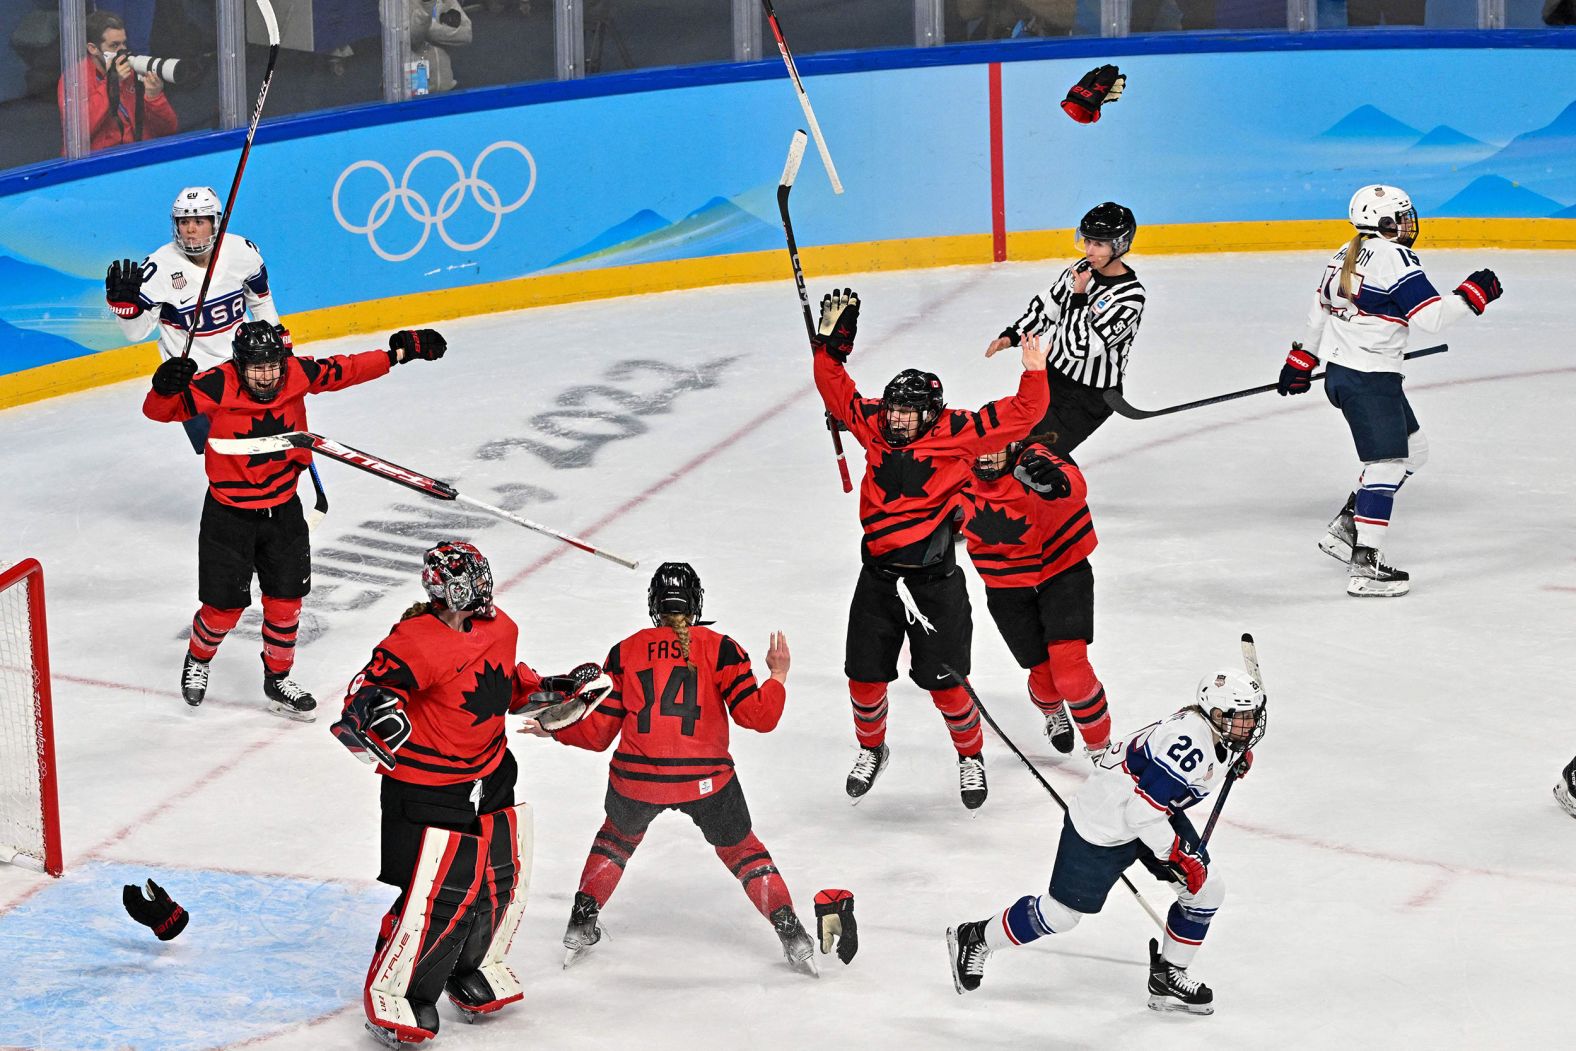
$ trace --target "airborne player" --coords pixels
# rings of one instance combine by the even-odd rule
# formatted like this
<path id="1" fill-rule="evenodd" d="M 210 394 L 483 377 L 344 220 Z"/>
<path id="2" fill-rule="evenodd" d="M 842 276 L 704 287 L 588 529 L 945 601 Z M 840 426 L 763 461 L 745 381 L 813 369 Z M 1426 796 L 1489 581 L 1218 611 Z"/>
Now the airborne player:
<path id="1" fill-rule="evenodd" d="M 890 759 L 886 743 L 887 685 L 897 678 L 897 659 L 906 636 L 911 648 L 910 678 L 930 695 L 945 719 L 958 757 L 961 799 L 970 810 L 982 806 L 987 794 L 979 715 L 961 685 L 952 681 L 945 668 L 969 674 L 972 621 L 965 579 L 955 560 L 951 523 L 976 457 L 1025 436 L 1047 408 L 1046 353 L 1036 335 L 1027 333 L 1022 342 L 1023 372 L 1016 395 L 991 402 L 975 412 L 945 408 L 940 379 L 929 373 L 906 369 L 888 384 L 881 400 L 863 398 L 844 367 L 855 338 L 860 300 L 851 290 L 837 290 L 823 299 L 818 333 L 812 341 L 815 382 L 828 411 L 866 450 L 866 469 L 860 491 L 863 564 L 850 608 L 845 657 L 859 755 L 847 779 L 845 792 L 856 801 L 867 793 Z"/>

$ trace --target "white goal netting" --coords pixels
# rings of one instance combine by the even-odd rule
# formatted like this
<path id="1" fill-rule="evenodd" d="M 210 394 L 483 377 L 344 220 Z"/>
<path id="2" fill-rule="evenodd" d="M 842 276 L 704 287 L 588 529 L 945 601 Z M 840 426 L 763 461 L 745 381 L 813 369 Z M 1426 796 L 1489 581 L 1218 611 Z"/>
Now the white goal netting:
<path id="1" fill-rule="evenodd" d="M 58 822 L 54 788 L 53 752 L 46 637 L 43 615 L 42 573 L 36 562 L 27 561 L 13 567 L 0 561 L 0 860 L 30 858 L 47 871 L 58 875 L 60 866 Z"/>

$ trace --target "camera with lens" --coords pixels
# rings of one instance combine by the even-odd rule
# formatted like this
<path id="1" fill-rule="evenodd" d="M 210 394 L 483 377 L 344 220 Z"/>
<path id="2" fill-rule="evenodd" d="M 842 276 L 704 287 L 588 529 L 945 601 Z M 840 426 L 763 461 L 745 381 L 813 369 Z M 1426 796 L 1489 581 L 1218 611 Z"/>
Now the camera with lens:
<path id="1" fill-rule="evenodd" d="M 134 72 L 140 76 L 151 72 L 169 84 L 187 84 L 200 79 L 205 72 L 208 64 L 203 58 L 181 59 L 157 57 L 120 52 L 104 51 L 103 56 L 107 68 L 112 68 L 123 54 Z"/>

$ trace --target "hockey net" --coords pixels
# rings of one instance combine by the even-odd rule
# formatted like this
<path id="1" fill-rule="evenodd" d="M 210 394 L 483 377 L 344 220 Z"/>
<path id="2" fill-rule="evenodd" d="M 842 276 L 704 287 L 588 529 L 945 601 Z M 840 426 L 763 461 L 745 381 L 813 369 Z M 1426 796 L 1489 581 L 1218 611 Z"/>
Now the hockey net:
<path id="1" fill-rule="evenodd" d="M 56 788 L 50 686 L 42 568 L 36 560 L 26 559 L 12 566 L 0 561 L 0 861 L 31 858 L 48 873 L 59 877 L 62 867 Z"/>

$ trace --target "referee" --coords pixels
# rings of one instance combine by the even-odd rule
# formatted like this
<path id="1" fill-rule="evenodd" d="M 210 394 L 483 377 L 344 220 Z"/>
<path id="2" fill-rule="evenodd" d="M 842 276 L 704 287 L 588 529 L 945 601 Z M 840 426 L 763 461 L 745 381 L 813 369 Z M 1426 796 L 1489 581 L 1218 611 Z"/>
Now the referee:
<path id="1" fill-rule="evenodd" d="M 1022 316 L 986 347 L 987 358 L 1010 346 L 1017 347 L 1025 334 L 1045 335 L 1050 345 L 1046 374 L 1051 395 L 1050 408 L 1036 430 L 1050 436 L 1045 441 L 1060 458 L 1071 461 L 1071 452 L 1095 431 L 1113 412 L 1104 399 L 1105 389 L 1120 388 L 1130 350 L 1137 333 L 1145 301 L 1145 291 L 1135 272 L 1121 260 L 1133 243 L 1137 223 L 1130 208 L 1108 201 L 1088 211 L 1076 231 L 1085 257 L 1064 269 L 1044 296 L 1034 296 Z"/>

